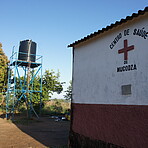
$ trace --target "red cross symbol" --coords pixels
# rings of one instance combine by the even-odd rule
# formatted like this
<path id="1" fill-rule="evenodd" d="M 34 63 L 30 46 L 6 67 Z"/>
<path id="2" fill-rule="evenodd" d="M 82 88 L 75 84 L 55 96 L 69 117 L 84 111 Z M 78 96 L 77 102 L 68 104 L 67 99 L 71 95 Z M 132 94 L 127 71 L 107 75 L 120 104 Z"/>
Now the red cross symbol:
<path id="1" fill-rule="evenodd" d="M 126 60 L 127 62 L 128 58 L 128 51 L 133 50 L 134 50 L 134 45 L 128 47 L 128 41 L 126 40 L 124 40 L 124 48 L 118 50 L 118 54 L 124 53 L 124 60 Z"/>

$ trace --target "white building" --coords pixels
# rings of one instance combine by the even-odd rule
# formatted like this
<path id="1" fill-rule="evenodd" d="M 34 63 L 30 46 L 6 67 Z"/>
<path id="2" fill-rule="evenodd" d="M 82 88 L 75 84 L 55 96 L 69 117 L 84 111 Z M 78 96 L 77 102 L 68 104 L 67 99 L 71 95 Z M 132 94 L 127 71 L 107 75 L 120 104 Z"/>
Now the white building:
<path id="1" fill-rule="evenodd" d="M 140 148 L 148 148 L 148 69 L 148 6 L 145 9 L 123 19 L 118 22 L 91 34 L 69 45 L 68 47 L 73 47 L 73 88 L 72 111 L 72 116 L 70 138 L 70 144 L 72 148 L 87 147 L 117 147 Z"/>

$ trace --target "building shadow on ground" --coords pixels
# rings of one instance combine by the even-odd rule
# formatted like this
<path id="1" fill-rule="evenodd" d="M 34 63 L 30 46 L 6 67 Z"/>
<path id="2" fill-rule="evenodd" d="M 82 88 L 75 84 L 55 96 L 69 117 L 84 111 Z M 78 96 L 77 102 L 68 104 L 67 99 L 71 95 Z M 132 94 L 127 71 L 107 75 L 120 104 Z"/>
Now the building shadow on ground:
<path id="1" fill-rule="evenodd" d="M 44 145 L 48 147 L 63 146 L 64 146 L 68 145 L 68 141 L 70 125 L 70 121 L 56 121 L 48 116 L 41 117 L 38 119 L 39 118 L 34 118 L 28 119 L 25 117 L 20 116 L 22 115 L 15 115 L 15 116 L 12 121 L 20 130 L 33 138 Z M 4 119 L 5 118 L 5 114 L 1 114 L 0 117 Z"/>

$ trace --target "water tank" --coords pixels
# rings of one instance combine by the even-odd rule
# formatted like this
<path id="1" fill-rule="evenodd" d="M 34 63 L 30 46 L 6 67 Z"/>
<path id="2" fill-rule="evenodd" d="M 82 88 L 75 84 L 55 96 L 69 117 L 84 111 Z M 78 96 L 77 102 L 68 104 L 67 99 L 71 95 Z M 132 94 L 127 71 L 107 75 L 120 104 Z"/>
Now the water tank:
<path id="1" fill-rule="evenodd" d="M 18 56 L 18 60 L 30 62 L 35 62 L 36 58 L 36 43 L 31 40 L 23 40 L 25 41 L 20 41 L 19 52 Z"/>

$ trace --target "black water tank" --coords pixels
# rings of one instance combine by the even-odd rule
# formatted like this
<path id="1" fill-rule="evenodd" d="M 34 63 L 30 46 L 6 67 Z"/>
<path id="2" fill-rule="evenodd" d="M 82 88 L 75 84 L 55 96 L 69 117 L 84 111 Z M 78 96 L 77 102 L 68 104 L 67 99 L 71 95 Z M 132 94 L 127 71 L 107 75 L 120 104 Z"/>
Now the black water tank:
<path id="1" fill-rule="evenodd" d="M 18 60 L 30 62 L 35 62 L 36 58 L 36 43 L 31 40 L 23 40 L 25 41 L 20 41 L 19 52 L 18 56 Z"/>

